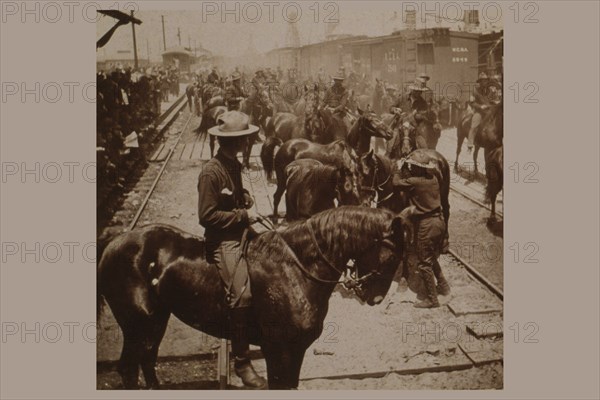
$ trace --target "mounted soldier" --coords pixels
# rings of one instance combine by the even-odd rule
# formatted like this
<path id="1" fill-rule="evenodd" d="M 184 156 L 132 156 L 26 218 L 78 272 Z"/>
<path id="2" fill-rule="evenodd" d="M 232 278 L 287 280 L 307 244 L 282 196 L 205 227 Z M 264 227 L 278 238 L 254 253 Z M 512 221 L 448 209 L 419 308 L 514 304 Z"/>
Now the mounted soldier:
<path id="1" fill-rule="evenodd" d="M 211 69 L 211 73 L 208 75 L 207 79 L 207 83 L 213 85 L 218 86 L 220 82 L 221 79 L 218 73 L 217 72 L 217 68 L 213 66 Z"/>
<path id="2" fill-rule="evenodd" d="M 351 124 L 349 116 L 346 110 L 349 94 L 347 90 L 343 85 L 344 77 L 341 70 L 337 75 L 333 77 L 334 83 L 327 91 L 324 97 L 322 104 L 323 107 L 331 112 L 336 117 L 343 121 L 343 122 L 347 127 L 349 131 Z"/>
<path id="3" fill-rule="evenodd" d="M 253 208 L 253 201 L 248 191 L 243 188 L 241 174 L 242 166 L 236 158 L 245 145 L 248 135 L 258 132 L 258 127 L 249 124 L 247 115 L 237 111 L 229 111 L 222 114 L 217 120 L 218 125 L 207 131 L 219 140 L 220 147 L 215 157 L 206 163 L 199 176 L 198 185 L 199 200 L 198 205 L 199 222 L 205 228 L 206 260 L 218 269 L 225 289 L 226 302 L 229 308 L 232 346 L 235 371 L 245 385 L 254 388 L 265 387 L 266 381 L 256 373 L 249 359 L 249 323 L 252 317 L 251 300 L 251 289 L 247 264 L 244 254 L 248 236 L 253 232 L 249 227 L 260 219 Z"/>
<path id="4" fill-rule="evenodd" d="M 234 73 L 231 78 L 231 84 L 227 88 L 225 95 L 225 102 L 227 106 L 229 111 L 235 110 L 239 111 L 241 101 L 248 97 L 244 91 L 241 84 L 241 75 L 237 73 Z"/>
<path id="5" fill-rule="evenodd" d="M 415 308 L 434 308 L 439 307 L 438 294 L 445 295 L 450 294 L 450 287 L 443 274 L 438 259 L 441 251 L 446 230 L 446 225 L 442 217 L 439 185 L 436 176 L 431 172 L 435 170 L 435 164 L 425 152 L 417 150 L 408 159 L 398 161 L 397 168 L 393 173 L 392 183 L 397 190 L 408 192 L 410 205 L 415 207 L 413 218 L 416 236 L 416 246 L 418 261 L 417 269 L 426 290 L 426 299 L 414 304 Z"/>
<path id="6" fill-rule="evenodd" d="M 255 76 L 253 77 L 251 82 L 257 92 L 263 91 L 266 83 L 266 77 L 263 69 L 259 68 L 255 73 Z"/>
<path id="7" fill-rule="evenodd" d="M 469 105 L 473 113 L 472 116 L 470 129 L 467 138 L 467 148 L 469 153 L 472 151 L 476 135 L 482 120 L 483 113 L 488 109 L 491 104 L 490 99 L 490 87 L 492 83 L 488 76 L 485 72 L 481 72 L 477 81 L 477 83 L 470 98 Z"/>

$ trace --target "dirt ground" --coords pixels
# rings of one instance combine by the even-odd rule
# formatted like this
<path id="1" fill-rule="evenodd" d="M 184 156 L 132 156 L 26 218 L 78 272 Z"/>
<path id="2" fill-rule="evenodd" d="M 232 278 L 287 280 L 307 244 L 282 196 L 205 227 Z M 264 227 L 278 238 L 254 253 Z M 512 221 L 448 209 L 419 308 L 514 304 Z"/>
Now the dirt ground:
<path id="1" fill-rule="evenodd" d="M 443 307 L 430 310 L 414 309 L 415 294 L 396 280 L 383 303 L 374 307 L 363 305 L 351 294 L 339 287 L 332 296 L 322 335 L 307 351 L 301 374 L 300 389 L 502 389 L 503 382 L 502 302 L 469 275 L 461 264 L 449 255 L 443 255 L 439 260 L 452 288 L 452 295 L 440 298 Z M 200 236 L 204 231 L 198 223 L 196 181 L 202 165 L 207 158 L 207 149 L 196 147 L 202 145 L 191 131 L 198 124 L 193 120 L 180 145 L 185 148 L 174 151 L 177 155 L 169 163 L 140 220 L 140 225 L 157 222 L 173 225 Z M 160 349 L 157 373 L 165 389 L 217 389 L 216 357 L 219 343 L 217 339 L 196 331 L 172 316 Z M 477 210 L 471 202 L 454 194 L 450 199 L 452 210 L 450 228 L 451 246 L 463 248 L 464 243 L 484 238 L 502 249 L 502 238 L 490 234 L 485 225 L 486 210 Z M 117 389 L 122 386 L 114 364 L 120 355 L 122 335 L 108 309 L 99 322 L 97 347 L 98 369 L 97 389 Z M 262 173 L 255 171 L 244 176 L 245 184 L 256 195 L 258 212 L 265 213 L 272 209 L 273 185 L 265 181 Z M 482 254 L 473 256 L 473 262 L 487 266 L 486 272 L 501 288 L 503 272 L 501 256 L 490 263 Z M 472 326 L 482 326 L 496 333 L 479 338 L 472 336 Z M 146 193 L 134 188 L 125 202 L 140 202 Z M 254 362 L 259 373 L 265 374 L 264 361 L 256 347 Z M 232 388 L 240 388 L 239 378 L 232 377 Z M 194 148 L 189 150 L 184 147 L 191 144 Z"/>

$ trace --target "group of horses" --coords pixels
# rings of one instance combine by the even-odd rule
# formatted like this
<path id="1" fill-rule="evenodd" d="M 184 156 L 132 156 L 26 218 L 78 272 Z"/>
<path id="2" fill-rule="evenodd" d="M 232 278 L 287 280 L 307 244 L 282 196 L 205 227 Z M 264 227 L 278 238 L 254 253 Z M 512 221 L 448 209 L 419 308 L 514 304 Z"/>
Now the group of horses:
<path id="1" fill-rule="evenodd" d="M 382 115 L 358 107 L 349 126 L 328 109 L 319 107 L 319 92 L 306 90 L 303 97 L 283 111 L 267 93 L 258 95 L 268 111 L 258 117 L 242 102 L 240 109 L 248 111 L 265 136 L 260 159 L 268 177 L 276 176 L 273 219 L 277 222 L 277 208 L 285 191 L 288 224 L 276 228 L 267 218 L 260 221 L 268 230 L 264 233 L 251 235 L 246 252 L 253 295 L 254 328 L 251 342 L 260 345 L 266 361 L 269 389 L 297 389 L 304 352 L 321 335 L 330 297 L 338 282 L 355 291 L 359 300 L 371 306 L 382 302 L 399 267 L 406 278 L 408 271 L 404 264 L 411 225 L 409 217 L 413 210 L 405 196 L 393 190 L 391 175 L 396 159 L 411 157 L 417 152 L 424 151 L 435 161 L 445 223 L 450 217 L 449 202 L 450 168 L 446 159 L 431 146 L 436 142 L 430 120 L 416 119 L 416 130 L 408 124 L 399 124 L 406 116 Z M 118 370 L 126 389 L 139 388 L 138 375 L 141 367 L 147 388 L 160 388 L 155 371 L 159 347 L 171 313 L 190 326 L 216 337 L 230 338 L 225 296 L 217 269 L 206 263 L 204 240 L 168 225 L 153 224 L 125 233 L 98 247 L 101 255 L 97 273 L 98 312 L 106 300 L 123 332 L 124 342 Z M 486 163 L 503 152 L 494 140 L 501 138 L 502 105 L 496 105 L 484 119 L 477 144 L 486 150 Z M 198 132 L 202 135 L 224 110 L 222 89 L 214 87 L 202 98 L 203 107 L 195 109 L 203 118 Z M 372 137 L 394 144 L 384 154 L 371 148 Z M 249 168 L 249 150 L 244 155 L 244 164 Z"/>

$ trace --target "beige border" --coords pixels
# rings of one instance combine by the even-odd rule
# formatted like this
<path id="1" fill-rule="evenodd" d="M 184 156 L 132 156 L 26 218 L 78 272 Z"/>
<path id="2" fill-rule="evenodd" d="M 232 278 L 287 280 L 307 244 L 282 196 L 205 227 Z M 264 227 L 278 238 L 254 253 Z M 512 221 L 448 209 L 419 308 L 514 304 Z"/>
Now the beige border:
<path id="1" fill-rule="evenodd" d="M 506 124 L 505 249 L 505 390 L 497 392 L 302 392 L 285 394 L 289 398 L 561 398 L 598 398 L 599 355 L 598 326 L 598 264 L 598 131 L 598 72 L 599 2 L 539 2 L 538 24 L 515 23 L 508 8 L 513 2 L 502 3 L 505 17 L 505 86 L 518 82 L 523 96 L 526 82 L 535 82 L 539 88 L 537 104 L 510 101 L 512 92 L 506 92 Z M 35 342 L 30 334 L 25 344 L 11 337 L 1 345 L 1 398 L 92 398 L 101 399 L 141 398 L 281 398 L 281 393 L 183 392 L 96 392 L 95 343 L 87 343 L 78 336 L 72 345 L 64 337 L 56 343 Z M 12 258 L 1 266 L 1 317 L 4 330 L 11 323 L 77 322 L 81 325 L 95 321 L 95 267 L 76 252 L 74 262 L 21 263 Z M 74 183 L 22 183 L 12 178 L 1 185 L 2 242 L 79 243 L 95 242 L 95 187 L 76 174 Z M 8 162 L 44 163 L 72 161 L 84 164 L 94 160 L 95 107 L 76 94 L 76 102 L 41 103 L 12 101 L 1 103 L 1 152 L 3 167 Z M 96 37 L 95 25 L 81 20 L 22 24 L 18 19 L 12 18 L 1 24 L 1 81 L 5 82 L 93 82 L 95 54 L 92 44 Z M 513 183 L 507 169 L 515 163 L 537 163 L 539 184 Z M 510 244 L 535 242 L 539 245 L 538 264 L 513 263 Z M 523 343 L 523 325 L 529 321 L 539 325 L 538 344 Z M 518 344 L 511 340 L 509 327 L 518 322 L 522 331 Z M 167 3 L 169 8 L 199 8 L 199 3 Z M 137 3 L 143 8 L 164 9 L 164 2 Z"/>

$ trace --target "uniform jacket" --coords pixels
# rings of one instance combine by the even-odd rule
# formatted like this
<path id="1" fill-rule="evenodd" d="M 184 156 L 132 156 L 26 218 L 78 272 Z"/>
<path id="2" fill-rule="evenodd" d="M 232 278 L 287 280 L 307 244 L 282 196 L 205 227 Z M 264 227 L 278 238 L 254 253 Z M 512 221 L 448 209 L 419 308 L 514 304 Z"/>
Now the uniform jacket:
<path id="1" fill-rule="evenodd" d="M 328 89 L 325 95 L 323 102 L 326 106 L 341 109 L 345 108 L 348 98 L 348 93 L 346 89 L 342 86 L 337 87 L 333 86 Z"/>
<path id="2" fill-rule="evenodd" d="M 416 216 L 422 216 L 429 213 L 433 213 L 440 210 L 441 206 L 439 186 L 437 178 L 434 176 L 428 177 L 416 176 L 418 177 L 400 178 L 399 174 L 394 174 L 393 183 L 399 190 L 408 191 L 410 204 L 416 207 Z"/>
<path id="3" fill-rule="evenodd" d="M 199 176 L 198 183 L 198 191 L 199 195 L 198 208 L 199 223 L 205 228 L 205 235 L 207 242 L 220 242 L 226 240 L 241 240 L 244 230 L 249 227 L 248 216 L 244 206 L 244 193 L 248 193 L 243 188 L 241 174 L 242 165 L 238 161 L 227 157 L 219 151 L 216 156 L 205 164 Z"/>

